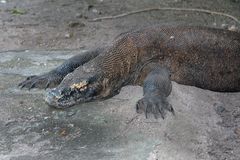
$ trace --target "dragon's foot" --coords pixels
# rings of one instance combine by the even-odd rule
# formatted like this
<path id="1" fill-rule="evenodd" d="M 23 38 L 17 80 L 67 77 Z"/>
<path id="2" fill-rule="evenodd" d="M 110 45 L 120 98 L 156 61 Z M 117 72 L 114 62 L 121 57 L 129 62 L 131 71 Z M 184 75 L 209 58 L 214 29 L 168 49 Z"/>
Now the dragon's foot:
<path id="1" fill-rule="evenodd" d="M 37 76 L 36 75 L 27 77 L 24 81 L 18 84 L 19 87 L 21 88 L 25 88 L 29 89 L 36 88 L 44 89 L 48 88 L 52 88 L 56 86 L 62 81 L 63 77 L 59 74 L 58 74 L 55 72 L 49 72 L 49 73 Z"/>
<path id="2" fill-rule="evenodd" d="M 159 95 L 151 95 L 149 96 L 147 95 L 145 96 L 137 102 L 136 107 L 137 114 L 138 113 L 140 113 L 144 112 L 147 119 L 148 117 L 148 113 L 152 113 L 156 119 L 157 119 L 159 115 L 164 119 L 166 115 L 165 109 L 166 110 L 167 110 L 173 114 L 174 115 L 175 115 L 174 110 L 172 106 L 172 105 L 167 102 L 166 97 L 163 97 Z"/>

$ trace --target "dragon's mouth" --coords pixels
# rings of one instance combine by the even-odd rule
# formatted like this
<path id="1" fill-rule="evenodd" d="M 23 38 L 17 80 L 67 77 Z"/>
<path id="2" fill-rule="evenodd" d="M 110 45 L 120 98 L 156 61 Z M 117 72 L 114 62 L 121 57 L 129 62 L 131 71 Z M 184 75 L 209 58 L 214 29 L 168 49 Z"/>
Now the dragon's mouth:
<path id="1" fill-rule="evenodd" d="M 61 88 L 56 88 L 47 90 L 45 97 L 45 100 L 49 106 L 52 106 L 56 108 L 67 108 L 79 103 L 88 102 L 96 99 L 100 97 L 98 94 L 100 89 L 100 87 L 98 87 L 95 85 L 89 84 L 85 81 L 84 81 L 80 83 L 75 83 L 70 86 L 71 87 Z"/>

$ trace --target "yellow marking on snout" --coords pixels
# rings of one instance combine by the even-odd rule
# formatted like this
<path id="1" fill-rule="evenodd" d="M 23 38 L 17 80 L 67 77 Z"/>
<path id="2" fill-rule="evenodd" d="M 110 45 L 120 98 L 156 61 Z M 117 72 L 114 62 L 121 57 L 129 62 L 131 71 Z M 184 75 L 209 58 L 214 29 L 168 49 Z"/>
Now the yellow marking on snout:
<path id="1" fill-rule="evenodd" d="M 70 88 L 75 89 L 75 88 L 79 89 L 83 89 L 83 90 L 87 88 L 88 87 L 86 87 L 88 83 L 86 82 L 88 81 L 83 81 L 79 83 L 75 83 L 70 86 Z"/>

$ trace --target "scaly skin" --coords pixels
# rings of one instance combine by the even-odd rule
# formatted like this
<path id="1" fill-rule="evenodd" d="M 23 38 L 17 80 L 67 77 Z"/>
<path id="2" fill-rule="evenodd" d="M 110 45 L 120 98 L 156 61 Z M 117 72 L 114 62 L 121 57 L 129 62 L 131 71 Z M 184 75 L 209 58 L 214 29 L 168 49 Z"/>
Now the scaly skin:
<path id="1" fill-rule="evenodd" d="M 147 76 L 144 81 L 143 90 L 144 97 L 138 101 L 136 105 L 136 109 L 137 113 L 140 113 L 145 112 L 146 119 L 148 117 L 148 113 L 152 112 L 153 113 L 155 118 L 158 118 L 159 113 L 164 120 L 165 116 L 165 110 L 167 110 L 173 113 L 174 115 L 174 111 L 171 104 L 168 103 L 167 98 L 170 94 L 172 90 L 172 86 L 170 78 L 171 75 L 169 70 L 167 68 L 156 65 L 155 66 L 152 70 Z"/>
<path id="2" fill-rule="evenodd" d="M 107 48 L 102 50 L 98 56 L 85 64 L 81 65 L 73 71 L 67 71 L 67 74 L 60 84 L 55 88 L 46 92 L 46 100 L 49 105 L 59 108 L 65 108 L 75 104 L 108 97 L 115 95 L 119 91 L 121 87 L 127 84 L 141 84 L 146 76 L 151 70 L 150 66 L 154 63 L 165 66 L 171 70 L 171 80 L 175 81 L 181 84 L 189 85 L 211 90 L 216 91 L 240 91 L 240 33 L 226 30 L 201 27 L 186 27 L 152 26 L 143 29 L 126 33 L 120 36 Z M 34 82 L 30 78 L 19 85 L 27 88 L 38 87 L 38 77 L 35 77 L 35 85 L 30 85 Z"/>

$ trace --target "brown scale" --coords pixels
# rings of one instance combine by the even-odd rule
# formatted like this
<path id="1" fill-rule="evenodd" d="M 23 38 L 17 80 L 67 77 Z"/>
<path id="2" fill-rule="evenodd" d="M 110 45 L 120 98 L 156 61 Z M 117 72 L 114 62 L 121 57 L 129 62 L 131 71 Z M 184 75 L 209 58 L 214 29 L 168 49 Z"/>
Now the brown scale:
<path id="1" fill-rule="evenodd" d="M 225 30 L 205 28 L 203 27 L 164 27 L 154 26 L 126 34 L 119 37 L 112 46 L 109 51 L 105 53 L 101 60 L 102 62 L 100 65 L 105 73 L 110 79 L 119 78 L 127 78 L 133 75 L 130 74 L 137 74 L 137 68 L 142 68 L 138 65 L 143 65 L 149 61 L 155 62 L 157 60 L 159 64 L 167 66 L 171 69 L 172 75 L 172 80 L 182 84 L 191 85 L 207 89 L 219 91 L 240 91 L 240 33 Z M 144 77 L 140 75 L 134 77 Z"/>

